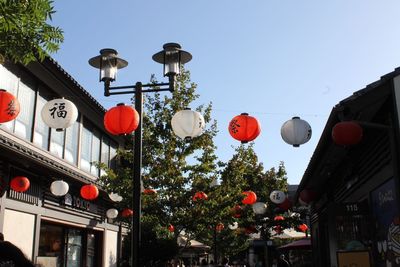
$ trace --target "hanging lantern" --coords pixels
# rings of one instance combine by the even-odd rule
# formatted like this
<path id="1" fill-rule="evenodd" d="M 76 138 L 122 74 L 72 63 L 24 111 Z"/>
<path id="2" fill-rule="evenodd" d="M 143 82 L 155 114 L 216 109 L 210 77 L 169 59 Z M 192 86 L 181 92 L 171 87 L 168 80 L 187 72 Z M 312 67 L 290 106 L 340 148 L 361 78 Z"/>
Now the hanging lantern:
<path id="1" fill-rule="evenodd" d="M 310 139 L 312 134 L 312 130 L 310 125 L 299 117 L 293 117 L 292 119 L 287 121 L 282 125 L 281 130 L 281 135 L 283 140 L 287 143 L 294 146 L 294 147 L 298 147 L 302 144 L 307 143 Z"/>
<path id="2" fill-rule="evenodd" d="M 173 225 L 171 223 L 168 227 L 168 231 L 172 233 L 176 230 L 175 229 Z"/>
<path id="3" fill-rule="evenodd" d="M 286 219 L 282 216 L 280 215 L 279 215 L 274 217 L 274 221 L 282 221 Z"/>
<path id="4" fill-rule="evenodd" d="M 97 198 L 99 194 L 99 190 L 98 189 L 95 185 L 91 184 L 87 184 L 87 185 L 82 186 L 80 192 L 82 198 L 88 200 L 93 200 Z"/>
<path id="5" fill-rule="evenodd" d="M 262 202 L 257 202 L 253 204 L 252 207 L 255 214 L 260 214 L 258 215 L 264 214 L 267 210 L 267 204 Z"/>
<path id="6" fill-rule="evenodd" d="M 12 120 L 16 118 L 18 115 L 20 111 L 20 105 L 18 100 L 15 96 L 3 89 L 0 89 L 0 123 L 4 123 Z"/>
<path id="7" fill-rule="evenodd" d="M 28 178 L 23 176 L 16 176 L 10 181 L 10 185 L 11 189 L 17 192 L 24 192 L 28 190 L 30 186 L 30 182 Z"/>
<path id="8" fill-rule="evenodd" d="M 253 234 L 258 232 L 255 226 L 253 225 L 251 225 L 249 226 L 244 229 L 245 233 L 246 234 L 248 235 Z"/>
<path id="9" fill-rule="evenodd" d="M 109 194 L 109 198 L 113 201 L 115 202 L 119 202 L 123 200 L 123 198 L 119 195 L 117 193 L 113 193 L 113 192 Z"/>
<path id="10" fill-rule="evenodd" d="M 119 103 L 117 106 L 110 109 L 105 113 L 104 118 L 104 125 L 106 130 L 110 133 L 114 135 L 118 135 L 129 134 L 135 130 L 139 126 L 140 117 L 137 111 L 133 107 L 125 105 L 124 103 Z"/>
<path id="11" fill-rule="evenodd" d="M 286 196 L 284 192 L 277 190 L 275 190 L 270 193 L 270 199 L 273 203 L 278 204 L 280 204 L 284 202 L 286 198 Z"/>
<path id="12" fill-rule="evenodd" d="M 155 195 L 157 193 L 156 190 L 152 189 L 144 189 L 143 192 L 143 194 L 148 195 Z"/>
<path id="13" fill-rule="evenodd" d="M 282 203 L 278 204 L 278 207 L 283 210 L 285 211 L 291 208 L 292 204 L 290 200 L 287 198 L 285 198 L 285 199 Z"/>
<path id="14" fill-rule="evenodd" d="M 259 123 L 257 119 L 251 116 L 250 116 L 246 113 L 242 113 L 242 114 L 235 117 L 230 121 L 228 129 L 230 134 L 233 138 L 242 142 L 242 143 L 246 143 L 253 140 L 260 134 L 261 130 L 260 124 Z"/>
<path id="15" fill-rule="evenodd" d="M 281 234 L 282 232 L 282 227 L 280 225 L 276 225 L 278 226 L 273 227 L 273 229 L 276 233 L 277 234 Z"/>
<path id="16" fill-rule="evenodd" d="M 207 194 L 203 193 L 205 192 L 199 191 L 201 192 L 196 192 L 192 199 L 194 201 L 203 200 L 207 200 L 208 198 Z"/>
<path id="17" fill-rule="evenodd" d="M 218 223 L 215 228 L 217 232 L 221 232 L 224 228 L 224 224 L 222 223 Z"/>
<path id="18" fill-rule="evenodd" d="M 257 200 L 257 198 L 256 194 L 252 191 L 246 191 L 241 194 L 245 196 L 243 200 L 242 201 L 243 204 L 247 204 L 250 205 L 254 204 Z"/>
<path id="19" fill-rule="evenodd" d="M 107 218 L 111 219 L 115 219 L 118 215 L 118 210 L 113 208 L 109 209 L 106 212 L 106 214 Z"/>
<path id="20" fill-rule="evenodd" d="M 234 224 L 229 224 L 228 227 L 230 230 L 236 230 L 238 227 L 238 223 L 236 222 L 232 223 Z"/>
<path id="21" fill-rule="evenodd" d="M 346 121 L 344 122 L 340 122 L 335 125 L 332 130 L 332 137 L 334 142 L 338 145 L 353 145 L 357 144 L 362 140 L 363 134 L 363 130 L 361 126 L 357 123 L 352 121 Z"/>
<path id="22" fill-rule="evenodd" d="M 315 200 L 317 196 L 317 194 L 314 190 L 310 189 L 304 189 L 300 192 L 299 197 L 299 201 L 301 200 L 303 202 L 307 204 L 308 204 Z"/>
<path id="23" fill-rule="evenodd" d="M 186 109 L 178 112 L 172 117 L 171 124 L 173 131 L 176 135 L 182 139 L 190 139 L 201 135 L 204 130 L 205 126 L 205 121 L 203 116 L 199 112 L 190 110 L 191 109 Z"/>
<path id="24" fill-rule="evenodd" d="M 55 99 L 47 102 L 43 107 L 41 111 L 41 115 L 42 119 L 45 123 L 45 124 L 51 128 L 55 128 L 57 131 L 61 131 L 66 128 L 70 127 L 77 119 L 78 115 L 78 111 L 74 103 L 66 99 L 63 98 L 59 99 Z"/>
<path id="25" fill-rule="evenodd" d="M 298 228 L 300 231 L 305 233 L 308 229 L 308 226 L 306 224 L 302 224 L 298 226 Z"/>
<path id="26" fill-rule="evenodd" d="M 234 209 L 233 207 L 231 211 L 232 212 L 232 216 L 235 218 L 239 218 L 241 217 L 243 212 L 243 208 L 239 205 L 235 205 Z"/>
<path id="27" fill-rule="evenodd" d="M 121 216 L 125 218 L 130 217 L 134 215 L 134 211 L 130 209 L 126 208 L 121 212 Z"/>
<path id="28" fill-rule="evenodd" d="M 50 190 L 53 195 L 58 196 L 63 196 L 67 194 L 69 190 L 69 184 L 62 180 L 55 180 L 57 181 L 53 181 L 50 187 Z"/>

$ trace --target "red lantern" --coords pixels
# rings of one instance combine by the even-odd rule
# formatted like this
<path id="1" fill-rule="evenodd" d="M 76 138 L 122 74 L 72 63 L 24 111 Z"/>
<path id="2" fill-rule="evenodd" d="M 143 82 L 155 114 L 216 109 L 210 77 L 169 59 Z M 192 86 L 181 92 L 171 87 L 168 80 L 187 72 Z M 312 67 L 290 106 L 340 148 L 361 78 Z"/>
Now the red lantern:
<path id="1" fill-rule="evenodd" d="M 363 130 L 361 126 L 357 123 L 352 121 L 347 121 L 345 122 L 340 122 L 335 125 L 332 130 L 332 137 L 334 142 L 339 145 L 353 145 L 357 144 L 362 140 L 363 134 Z"/>
<path id="2" fill-rule="evenodd" d="M 143 194 L 148 195 L 155 195 L 156 194 L 156 190 L 152 189 L 144 189 Z"/>
<path id="3" fill-rule="evenodd" d="M 253 225 L 251 225 L 249 226 L 244 229 L 245 233 L 245 234 L 250 235 L 248 234 L 253 234 L 258 232 L 255 226 Z"/>
<path id="4" fill-rule="evenodd" d="M 242 114 L 237 116 L 233 118 L 229 124 L 229 132 L 232 137 L 237 140 L 241 141 L 242 143 L 246 143 L 253 140 L 260 134 L 261 130 L 260 125 L 257 119 L 251 116 L 250 116 L 246 113 L 242 113 Z"/>
<path id="5" fill-rule="evenodd" d="M 314 190 L 310 189 L 305 189 L 301 191 L 299 195 L 299 202 L 301 202 L 301 201 L 307 204 L 308 204 L 313 201 L 314 201 L 317 195 L 317 194 Z"/>
<path id="6" fill-rule="evenodd" d="M 30 182 L 28 178 L 23 176 L 16 176 L 10 181 L 10 185 L 11 189 L 12 189 L 17 192 L 24 192 L 28 190 L 30 186 Z"/>
<path id="7" fill-rule="evenodd" d="M 3 89 L 0 89 L 0 123 L 2 123 L 10 121 L 16 118 L 18 115 L 20 111 L 20 105 L 18 100 L 15 96 Z"/>
<path id="8" fill-rule="evenodd" d="M 221 232 L 224 228 L 224 224 L 220 223 L 219 222 L 216 226 L 216 230 L 217 232 Z"/>
<path id="9" fill-rule="evenodd" d="M 246 191 L 241 194 L 245 195 L 244 199 L 242 201 L 243 204 L 247 204 L 250 205 L 254 204 L 257 200 L 257 198 L 256 194 L 252 191 Z"/>
<path id="10" fill-rule="evenodd" d="M 133 210 L 126 208 L 121 212 L 121 216 L 125 218 L 133 216 L 134 212 Z"/>
<path id="11" fill-rule="evenodd" d="M 278 204 L 278 207 L 283 210 L 285 211 L 291 208 L 292 204 L 290 200 L 287 198 L 285 198 L 284 202 L 280 204 Z"/>
<path id="12" fill-rule="evenodd" d="M 174 233 L 175 229 L 173 225 L 171 223 L 168 227 L 168 231 L 172 233 L 173 231 Z"/>
<path id="13" fill-rule="evenodd" d="M 205 192 L 199 191 L 201 192 L 196 192 L 192 199 L 193 201 L 202 200 L 207 200 L 208 198 L 207 194 L 203 193 Z"/>
<path id="14" fill-rule="evenodd" d="M 139 115 L 137 111 L 132 107 L 121 103 L 116 106 L 110 109 L 105 113 L 104 120 L 104 125 L 106 130 L 110 133 L 114 135 L 130 134 L 132 132 L 138 127 L 139 121 Z"/>
<path id="15" fill-rule="evenodd" d="M 93 200 L 97 198 L 99 194 L 99 190 L 98 189 L 95 185 L 91 184 L 88 184 L 81 187 L 80 193 L 82 197 L 83 198 L 87 200 Z"/>
<path id="16" fill-rule="evenodd" d="M 240 218 L 242 214 L 243 210 L 243 208 L 239 205 L 235 205 L 235 207 L 231 210 L 233 215 L 231 215 L 235 218 Z"/>
<path id="17" fill-rule="evenodd" d="M 298 226 L 298 228 L 300 231 L 305 233 L 308 229 L 308 226 L 306 224 L 302 224 Z"/>
<path id="18" fill-rule="evenodd" d="M 281 234 L 282 232 L 282 228 L 279 224 L 278 226 L 273 227 L 273 229 L 277 234 Z"/>
<path id="19" fill-rule="evenodd" d="M 274 217 L 274 221 L 282 221 L 286 219 L 282 216 L 280 215 L 279 215 Z"/>

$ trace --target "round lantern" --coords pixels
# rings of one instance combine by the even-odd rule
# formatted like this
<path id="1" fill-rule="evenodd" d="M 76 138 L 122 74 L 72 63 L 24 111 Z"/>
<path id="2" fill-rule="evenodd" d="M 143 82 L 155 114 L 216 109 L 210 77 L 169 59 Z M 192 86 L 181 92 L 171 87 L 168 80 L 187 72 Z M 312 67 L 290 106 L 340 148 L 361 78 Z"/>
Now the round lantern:
<path id="1" fill-rule="evenodd" d="M 303 120 L 298 117 L 293 117 L 292 119 L 287 121 L 282 125 L 281 130 L 281 135 L 283 140 L 287 143 L 294 146 L 295 147 L 299 147 L 300 145 L 305 143 L 309 141 L 311 137 L 312 133 L 312 131 L 311 127 L 307 122 Z"/>
<path id="2" fill-rule="evenodd" d="M 118 215 L 118 210 L 113 208 L 109 209 L 106 212 L 106 214 L 107 218 L 111 219 L 115 219 Z"/>
<path id="3" fill-rule="evenodd" d="M 24 192 L 28 190 L 30 186 L 30 182 L 28 178 L 23 176 L 16 176 L 10 181 L 10 185 L 11 189 L 17 192 Z"/>
<path id="4" fill-rule="evenodd" d="M 249 226 L 244 229 L 245 233 L 246 234 L 248 235 L 253 234 L 258 232 L 255 226 L 253 225 L 251 225 Z"/>
<path id="5" fill-rule="evenodd" d="M 308 226 L 306 224 L 302 224 L 298 226 L 298 229 L 302 232 L 306 232 L 308 230 Z"/>
<path id="6" fill-rule="evenodd" d="M 253 140 L 260 134 L 261 130 L 260 125 L 257 119 L 251 116 L 250 116 L 246 113 L 242 113 L 242 114 L 235 117 L 230 121 L 228 129 L 230 134 L 233 138 L 242 142 L 242 143 L 246 143 Z"/>
<path id="7" fill-rule="evenodd" d="M 215 228 L 217 232 L 221 232 L 224 228 L 224 224 L 222 223 L 218 223 Z"/>
<path id="8" fill-rule="evenodd" d="M 127 208 L 123 210 L 121 214 L 121 216 L 125 218 L 133 216 L 134 212 L 133 210 Z"/>
<path id="9" fill-rule="evenodd" d="M 285 211 L 291 208 L 292 204 L 290 200 L 287 198 L 285 198 L 285 199 L 282 203 L 278 204 L 278 207 L 283 210 Z"/>
<path id="10" fill-rule="evenodd" d="M 274 221 L 282 221 L 286 219 L 282 216 L 280 215 L 279 215 L 274 217 Z"/>
<path id="11" fill-rule="evenodd" d="M 313 201 L 314 201 L 317 195 L 317 194 L 314 190 L 310 189 L 305 189 L 301 191 L 299 195 L 299 201 L 301 200 L 303 202 L 307 204 L 308 204 Z"/>
<path id="12" fill-rule="evenodd" d="M 71 126 L 77 119 L 78 115 L 78 111 L 74 103 L 66 99 L 63 98 L 59 99 L 55 99 L 47 102 L 43 107 L 41 111 L 41 115 L 42 119 L 50 128 L 54 128 L 58 131 L 62 131 L 62 130 Z"/>
<path id="13" fill-rule="evenodd" d="M 238 223 L 236 222 L 232 223 L 234 224 L 229 224 L 228 227 L 230 230 L 236 230 L 238 227 Z"/>
<path id="14" fill-rule="evenodd" d="M 168 226 L 168 231 L 170 232 L 174 232 L 175 230 L 174 226 L 171 224 Z"/>
<path id="15" fill-rule="evenodd" d="M 91 184 L 87 184 L 87 185 L 82 186 L 80 192 L 82 198 L 88 200 L 93 200 L 97 198 L 99 194 L 99 190 L 98 189 L 95 185 Z"/>
<path id="16" fill-rule="evenodd" d="M 0 89 L 0 123 L 2 123 L 10 121 L 16 118 L 18 115 L 20 111 L 20 105 L 18 100 L 15 96 L 3 89 Z"/>
<path id="17" fill-rule="evenodd" d="M 69 184 L 62 180 L 55 180 L 57 181 L 53 181 L 50 187 L 50 190 L 53 195 L 58 196 L 63 196 L 67 194 L 69 190 Z"/>
<path id="18" fill-rule="evenodd" d="M 257 202 L 253 204 L 252 207 L 255 214 L 260 214 L 260 215 L 265 213 L 267 210 L 267 204 L 262 202 Z"/>
<path id="19" fill-rule="evenodd" d="M 257 200 L 257 198 L 256 194 L 252 191 L 246 191 L 241 194 L 245 196 L 243 200 L 242 201 L 243 204 L 247 204 L 250 205 L 254 204 Z"/>
<path id="20" fill-rule="evenodd" d="M 205 121 L 203 116 L 199 112 L 190 110 L 191 109 L 186 109 L 178 112 L 172 117 L 171 124 L 173 130 L 176 135 L 182 139 L 190 139 L 201 135 L 204 130 L 205 126 Z"/>
<path id="21" fill-rule="evenodd" d="M 362 140 L 363 134 L 363 130 L 361 126 L 357 123 L 352 121 L 346 121 L 344 122 L 340 122 L 335 125 L 332 130 L 332 137 L 334 142 L 339 145 L 353 145 L 357 144 Z"/>
<path id="22" fill-rule="evenodd" d="M 156 190 L 152 189 L 144 189 L 143 192 L 143 194 L 148 195 L 155 195 L 156 194 Z"/>
<path id="23" fill-rule="evenodd" d="M 279 224 L 278 226 L 273 227 L 273 229 L 276 233 L 277 234 L 281 234 L 282 232 L 282 228 Z"/>
<path id="24" fill-rule="evenodd" d="M 110 133 L 114 135 L 118 135 L 129 134 L 134 131 L 138 127 L 140 118 L 138 113 L 133 107 L 125 105 L 124 103 L 119 103 L 117 106 L 110 109 L 105 113 L 104 118 L 104 125 L 106 130 Z"/>
<path id="25" fill-rule="evenodd" d="M 113 193 L 113 192 L 109 194 L 109 198 L 113 201 L 115 202 L 119 202 L 123 200 L 123 198 L 119 195 L 117 193 Z"/>
<path id="26" fill-rule="evenodd" d="M 286 196 L 284 192 L 277 190 L 275 190 L 270 193 L 270 199 L 273 203 L 278 204 L 280 204 L 284 202 L 286 198 Z"/>
<path id="27" fill-rule="evenodd" d="M 207 194 L 203 193 L 205 192 L 199 191 L 201 192 L 196 192 L 192 199 L 194 201 L 203 200 L 207 200 L 208 198 Z"/>

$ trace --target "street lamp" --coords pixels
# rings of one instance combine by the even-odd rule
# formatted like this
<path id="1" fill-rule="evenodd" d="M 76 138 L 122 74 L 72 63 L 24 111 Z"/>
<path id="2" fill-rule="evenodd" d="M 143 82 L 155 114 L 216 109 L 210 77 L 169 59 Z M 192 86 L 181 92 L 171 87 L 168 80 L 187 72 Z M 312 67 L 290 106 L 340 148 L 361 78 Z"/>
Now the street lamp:
<path id="1" fill-rule="evenodd" d="M 119 57 L 116 50 L 108 48 L 100 50 L 100 55 L 90 59 L 89 64 L 94 67 L 99 69 L 99 81 L 104 83 L 104 95 L 107 96 L 121 94 L 135 94 L 135 108 L 139 115 L 139 125 L 134 134 L 134 154 L 133 177 L 133 201 L 132 206 L 135 212 L 131 231 L 132 237 L 132 267 L 139 267 L 139 255 L 141 239 L 141 229 L 140 225 L 141 209 L 141 177 L 142 155 L 142 126 L 143 116 L 142 112 L 143 104 L 143 93 L 152 92 L 168 91 L 173 92 L 175 88 L 175 78 L 180 72 L 181 64 L 189 62 L 192 58 L 191 54 L 182 50 L 180 45 L 176 43 L 167 43 L 163 45 L 163 50 L 153 55 L 153 60 L 159 63 L 163 64 L 163 74 L 169 78 L 169 83 L 157 83 L 143 84 L 137 81 L 135 85 L 110 87 L 110 85 L 116 78 L 117 70 L 127 66 L 128 62 Z M 151 88 L 144 90 L 142 88 Z"/>

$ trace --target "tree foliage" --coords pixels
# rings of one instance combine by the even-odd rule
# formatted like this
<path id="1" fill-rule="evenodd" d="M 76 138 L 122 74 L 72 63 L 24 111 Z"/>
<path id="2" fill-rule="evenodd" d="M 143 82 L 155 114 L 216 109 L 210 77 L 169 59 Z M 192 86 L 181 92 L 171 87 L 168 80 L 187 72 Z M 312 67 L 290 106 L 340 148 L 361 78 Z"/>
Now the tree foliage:
<path id="1" fill-rule="evenodd" d="M 6 59 L 16 62 L 27 64 L 38 59 L 43 60 L 48 53 L 56 52 L 63 41 L 63 34 L 62 30 L 47 23 L 55 12 L 52 5 L 54 1 L 44 0 L 0 0 L 0 55 L 3 61 Z"/>

